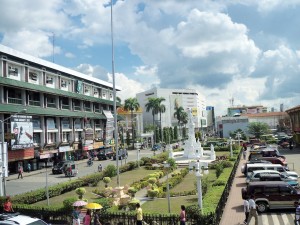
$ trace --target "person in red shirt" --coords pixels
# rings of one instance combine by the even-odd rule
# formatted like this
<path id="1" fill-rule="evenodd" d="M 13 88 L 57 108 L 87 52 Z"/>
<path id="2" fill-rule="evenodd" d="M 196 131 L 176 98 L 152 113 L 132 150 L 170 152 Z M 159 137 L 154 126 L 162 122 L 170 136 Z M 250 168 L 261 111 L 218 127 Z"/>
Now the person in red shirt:
<path id="1" fill-rule="evenodd" d="M 6 199 L 6 200 L 3 207 L 4 212 L 9 212 L 7 213 L 14 212 L 11 201 L 10 197 L 8 196 Z"/>

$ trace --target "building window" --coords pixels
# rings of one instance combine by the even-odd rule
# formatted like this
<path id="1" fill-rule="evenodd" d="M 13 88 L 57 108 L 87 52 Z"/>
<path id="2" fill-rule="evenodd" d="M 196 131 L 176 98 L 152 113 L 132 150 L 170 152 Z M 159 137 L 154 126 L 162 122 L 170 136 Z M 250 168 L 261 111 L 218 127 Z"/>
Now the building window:
<path id="1" fill-rule="evenodd" d="M 47 76 L 46 79 L 46 84 L 53 84 L 53 79 L 54 81 L 53 77 L 49 76 Z"/>
<path id="2" fill-rule="evenodd" d="M 29 79 L 34 82 L 37 82 L 38 80 L 38 74 L 36 72 L 30 71 L 29 74 Z"/>
<path id="3" fill-rule="evenodd" d="M 80 132 L 75 132 L 74 138 L 75 136 L 74 140 L 77 142 L 81 141 L 81 136 L 82 132 L 78 131 Z"/>
<path id="4" fill-rule="evenodd" d="M 48 133 L 47 142 L 48 144 L 52 144 L 56 142 L 56 133 L 52 133 L 50 132 Z"/>
<path id="5" fill-rule="evenodd" d="M 70 137 L 70 132 L 62 132 L 62 141 L 63 143 L 67 143 L 69 141 Z"/>
<path id="6" fill-rule="evenodd" d="M 11 65 L 9 66 L 8 67 L 8 75 L 11 76 L 19 76 L 19 68 L 12 65 Z"/>
<path id="7" fill-rule="evenodd" d="M 41 133 L 33 133 L 33 142 L 34 146 L 40 146 L 41 141 L 40 134 Z"/>

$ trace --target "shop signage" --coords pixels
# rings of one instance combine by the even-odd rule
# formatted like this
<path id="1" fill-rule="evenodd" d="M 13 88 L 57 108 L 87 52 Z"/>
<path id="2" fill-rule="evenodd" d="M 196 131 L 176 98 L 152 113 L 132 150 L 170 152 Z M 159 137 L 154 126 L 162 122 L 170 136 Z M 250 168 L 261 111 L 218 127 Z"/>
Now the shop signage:
<path id="1" fill-rule="evenodd" d="M 86 128 L 85 131 L 85 140 L 93 140 L 94 138 L 94 134 L 93 129 L 89 128 Z"/>
<path id="2" fill-rule="evenodd" d="M 59 152 L 66 152 L 72 150 L 70 147 L 71 146 L 60 146 L 59 148 Z"/>
<path id="3" fill-rule="evenodd" d="M 8 151 L 8 161 L 11 162 L 20 160 L 29 159 L 35 158 L 34 157 L 34 148 L 26 148 L 28 149 L 24 149 L 13 151 Z"/>
<path id="4" fill-rule="evenodd" d="M 104 142 L 94 142 L 93 145 L 94 150 L 95 149 L 102 148 L 104 146 L 103 143 Z"/>

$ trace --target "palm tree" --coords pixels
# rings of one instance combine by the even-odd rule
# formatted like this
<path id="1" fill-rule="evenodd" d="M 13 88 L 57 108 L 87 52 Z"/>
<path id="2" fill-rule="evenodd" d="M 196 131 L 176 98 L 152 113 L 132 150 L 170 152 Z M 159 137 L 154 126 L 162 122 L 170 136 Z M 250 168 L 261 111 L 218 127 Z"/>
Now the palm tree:
<path id="1" fill-rule="evenodd" d="M 158 106 L 157 104 L 159 115 L 160 113 L 160 127 L 162 130 L 162 120 L 161 122 L 162 113 L 165 113 L 166 109 L 166 107 L 164 104 L 160 104 L 164 101 L 165 101 L 165 98 L 161 97 L 159 98 L 157 98 L 157 102 Z M 163 134 L 162 136 L 162 142 L 163 140 Z"/>
<path id="2" fill-rule="evenodd" d="M 175 117 L 177 118 L 179 127 L 183 124 L 186 119 L 187 122 L 187 113 L 185 112 L 183 107 L 181 105 L 180 107 L 176 107 L 175 111 L 174 116 Z"/>
<path id="3" fill-rule="evenodd" d="M 146 112 L 149 112 L 150 110 L 152 111 L 153 121 L 153 125 L 155 125 L 155 121 L 154 119 L 155 115 L 159 113 L 159 110 L 157 106 L 158 105 L 157 102 L 157 98 L 151 97 L 147 99 L 149 100 L 148 101 L 145 105 L 146 109 Z"/>
<path id="4" fill-rule="evenodd" d="M 140 106 L 137 100 L 137 98 L 128 98 L 130 99 L 126 99 L 124 103 L 124 109 L 131 112 L 131 118 L 132 130 L 133 148 L 134 150 L 134 145 L 135 133 L 133 121 L 133 112 L 138 110 Z"/>

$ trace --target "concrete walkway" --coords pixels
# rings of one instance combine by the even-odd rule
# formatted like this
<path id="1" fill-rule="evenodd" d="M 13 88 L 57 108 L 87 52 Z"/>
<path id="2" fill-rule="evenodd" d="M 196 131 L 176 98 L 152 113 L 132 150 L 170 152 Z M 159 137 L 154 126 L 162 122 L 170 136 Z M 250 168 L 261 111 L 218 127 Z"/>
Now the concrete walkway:
<path id="1" fill-rule="evenodd" d="M 241 196 L 241 189 L 246 186 L 245 182 L 245 178 L 244 174 L 242 174 L 241 170 L 241 166 L 247 161 L 242 159 L 244 158 L 242 157 L 241 157 L 235 176 L 225 207 L 221 220 L 220 225 L 239 225 L 244 224 L 243 222 L 245 218 L 245 215 L 243 211 L 243 200 Z"/>

